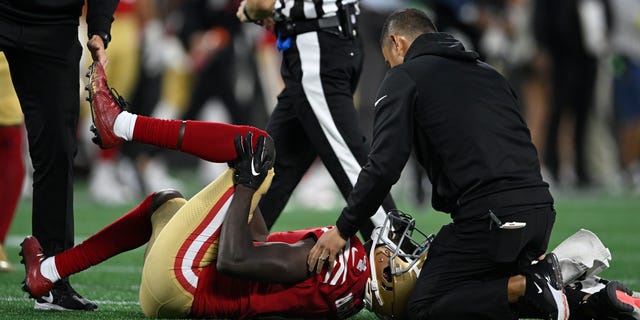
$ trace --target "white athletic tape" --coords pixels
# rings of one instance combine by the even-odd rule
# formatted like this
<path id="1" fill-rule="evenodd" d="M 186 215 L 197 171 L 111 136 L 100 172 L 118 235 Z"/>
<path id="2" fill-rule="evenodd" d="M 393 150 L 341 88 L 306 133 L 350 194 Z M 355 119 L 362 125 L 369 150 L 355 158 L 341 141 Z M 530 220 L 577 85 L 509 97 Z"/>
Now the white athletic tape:
<path id="1" fill-rule="evenodd" d="M 556 254 L 560 264 L 564 285 L 571 283 L 582 276 L 589 277 L 596 275 L 608 268 L 611 260 L 611 254 L 608 248 L 606 248 L 598 237 L 592 231 L 581 229 L 558 245 L 552 252 Z"/>

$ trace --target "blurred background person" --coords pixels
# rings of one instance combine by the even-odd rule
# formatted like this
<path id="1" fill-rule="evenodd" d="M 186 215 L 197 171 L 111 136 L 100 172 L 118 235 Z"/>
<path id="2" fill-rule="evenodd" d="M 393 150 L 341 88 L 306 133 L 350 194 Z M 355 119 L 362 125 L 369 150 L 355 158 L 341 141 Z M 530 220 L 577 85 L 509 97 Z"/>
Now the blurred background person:
<path id="1" fill-rule="evenodd" d="M 228 0 L 196 0 L 184 2 L 181 8 L 183 22 L 182 27 L 179 31 L 179 36 L 189 55 L 191 68 L 194 74 L 194 81 L 189 103 L 182 119 L 197 119 L 201 111 L 207 102 L 213 98 L 219 98 L 229 114 L 231 123 L 264 127 L 267 117 L 262 93 L 258 80 L 255 59 L 252 54 L 255 48 L 243 32 L 242 24 L 235 16 L 235 11 L 240 1 Z"/>
<path id="2" fill-rule="evenodd" d="M 359 18 L 360 25 L 360 36 L 362 39 L 364 51 L 363 64 L 363 68 L 357 90 L 356 106 L 359 112 L 363 132 L 369 140 L 372 134 L 373 116 L 373 107 L 378 87 L 382 80 L 388 68 L 382 55 L 379 48 L 380 34 L 384 23 L 389 14 L 398 9 L 406 7 L 409 1 L 403 0 L 364 0 L 360 5 L 361 10 Z"/>
<path id="3" fill-rule="evenodd" d="M 20 198 L 25 171 L 22 146 L 24 135 L 23 116 L 20 105 L 11 81 L 8 65 L 4 54 L 0 52 L 0 158 L 4 164 L 0 166 L 0 272 L 9 272 L 15 270 L 5 250 L 4 244 Z"/>
<path id="4" fill-rule="evenodd" d="M 559 149 L 561 127 L 571 126 L 572 151 L 573 165 L 568 165 L 575 173 L 575 185 L 580 188 L 589 187 L 592 181 L 587 164 L 588 151 L 587 138 L 587 120 L 594 107 L 594 96 L 599 58 L 606 43 L 607 24 L 611 22 L 608 0 L 570 0 L 564 1 L 536 0 L 534 10 L 534 32 L 539 48 L 550 60 L 551 85 L 550 108 L 546 136 L 543 163 L 553 183 L 560 181 L 562 165 Z"/>
<path id="5" fill-rule="evenodd" d="M 505 57 L 505 75 L 512 84 L 521 101 L 522 111 L 531 132 L 533 142 L 542 158 L 544 150 L 544 144 L 546 120 L 548 112 L 549 78 L 549 57 L 538 50 L 533 31 L 533 14 L 534 0 L 507 0 L 505 8 L 505 17 L 506 23 L 504 27 L 508 42 L 504 51 Z"/>
<path id="6" fill-rule="evenodd" d="M 139 27 L 139 49 L 136 54 L 141 61 L 136 67 L 137 81 L 130 96 L 125 96 L 131 103 L 132 111 L 142 115 L 169 118 L 176 118 L 183 109 L 189 97 L 191 81 L 191 74 L 188 69 L 186 55 L 176 36 L 176 30 L 182 22 L 176 18 L 178 9 L 183 1 L 174 1 L 136 0 L 136 8 Z M 135 143 L 123 146 L 123 153 L 127 156 L 120 160 L 121 175 L 131 177 L 124 182 L 128 184 L 140 195 L 167 188 L 181 188 L 183 183 L 169 173 L 168 152 L 142 144 Z M 117 82 L 111 82 L 117 87 Z"/>
<path id="7" fill-rule="evenodd" d="M 614 22 L 612 36 L 612 47 L 614 55 L 614 85 L 615 111 L 618 128 L 617 133 L 619 146 L 623 180 L 628 188 L 640 194 L 640 1 L 634 0 L 611 0 Z"/>
<path id="8" fill-rule="evenodd" d="M 265 100 L 256 58 L 257 34 L 249 34 L 235 16 L 235 11 L 240 1 L 232 0 L 195 0 L 181 2 L 176 9 L 175 15 L 177 22 L 174 27 L 176 35 L 182 45 L 185 52 L 191 80 L 186 106 L 176 117 L 187 120 L 198 120 L 228 122 L 234 124 L 264 127 L 268 118 Z M 197 161 L 199 182 L 205 184 L 224 170 L 226 165 L 211 163 L 190 158 L 189 160 Z"/>
<path id="9" fill-rule="evenodd" d="M 449 33 L 461 40 L 467 49 L 477 51 L 483 57 L 485 56 L 484 52 L 481 52 L 480 41 L 484 30 L 491 17 L 488 10 L 490 5 L 494 5 L 498 6 L 503 4 L 504 0 L 428 0 L 424 1 L 433 13 L 435 17 L 435 24 L 439 31 Z"/>
<path id="10" fill-rule="evenodd" d="M 533 0 L 506 0 L 502 1 L 485 1 L 487 7 L 483 9 L 487 16 L 478 41 L 479 49 L 484 55 L 484 60 L 497 68 L 508 79 L 520 101 L 521 112 L 529 127 L 533 142 L 539 154 L 543 156 L 547 113 L 547 97 L 549 93 L 548 76 L 549 65 L 548 56 L 539 52 L 533 33 Z"/>

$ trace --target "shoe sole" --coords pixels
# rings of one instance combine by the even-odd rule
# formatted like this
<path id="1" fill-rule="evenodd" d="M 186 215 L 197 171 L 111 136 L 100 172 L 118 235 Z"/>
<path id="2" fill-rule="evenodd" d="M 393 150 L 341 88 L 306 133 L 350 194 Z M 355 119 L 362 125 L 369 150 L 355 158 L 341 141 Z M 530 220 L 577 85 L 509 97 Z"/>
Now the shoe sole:
<path id="1" fill-rule="evenodd" d="M 51 303 L 45 302 L 43 303 L 36 301 L 34 305 L 34 309 L 37 310 L 45 310 L 64 311 L 75 311 L 72 309 L 68 309 L 58 305 Z"/>
<path id="2" fill-rule="evenodd" d="M 559 290 L 564 291 L 564 287 L 562 274 L 561 271 L 559 262 L 556 255 L 552 253 L 548 253 L 545 259 L 552 259 L 551 263 L 553 272 L 555 277 L 551 279 L 552 285 L 556 290 Z"/>
<path id="3" fill-rule="evenodd" d="M 74 309 L 66 308 L 56 304 L 45 302 L 40 302 L 36 301 L 34 305 L 34 310 L 56 311 L 93 311 L 96 309 Z"/>
<path id="4" fill-rule="evenodd" d="M 92 124 L 90 128 L 90 131 L 94 133 L 94 137 L 92 139 L 93 142 L 102 148 L 102 141 L 95 123 L 94 109 L 92 101 L 93 97 L 92 93 L 90 89 L 90 83 L 83 88 L 87 91 L 88 95 L 86 99 L 89 103 L 90 107 Z M 89 68 L 88 72 L 85 76 L 90 79 L 94 71 L 94 65 L 92 64 Z"/>
<path id="5" fill-rule="evenodd" d="M 25 275 L 25 280 L 22 281 L 21 286 L 22 291 L 23 291 L 29 294 L 29 298 L 35 299 L 38 298 L 34 296 L 29 289 L 26 283 L 26 277 Z M 24 250 L 23 246 L 25 241 L 23 240 L 20 244 L 20 248 L 19 255 L 21 258 L 19 262 L 24 265 L 25 265 L 25 270 L 26 272 L 26 267 L 25 262 L 23 250 Z"/>
<path id="6" fill-rule="evenodd" d="M 559 262 L 556 255 L 550 252 L 544 259 L 552 259 L 551 263 L 552 267 L 555 277 L 547 284 L 552 294 L 553 298 L 555 302 L 558 307 L 558 314 L 555 320 L 568 320 L 570 313 L 566 296 L 564 293 L 564 288 L 562 276 L 561 271 L 559 266 Z"/>
<path id="7" fill-rule="evenodd" d="M 554 288 L 550 285 L 548 287 L 551 292 L 556 305 L 558 308 L 558 312 L 557 316 L 554 320 L 566 320 L 569 318 L 570 312 L 567 299 L 565 295 L 562 290 L 558 290 Z"/>
<path id="8" fill-rule="evenodd" d="M 115 145 L 104 146 L 102 138 L 96 125 L 95 116 L 95 112 L 93 102 L 94 97 L 91 90 L 91 78 L 94 73 L 95 63 L 90 66 L 86 77 L 90 79 L 88 85 L 86 85 L 84 89 L 87 91 L 88 95 L 86 99 L 89 103 L 90 107 L 92 124 L 89 130 L 94 133 L 94 137 L 92 139 L 93 142 L 103 149 L 108 149 L 114 147 Z M 107 94 L 115 101 L 118 106 L 122 111 L 126 111 L 128 109 L 126 106 L 127 102 L 112 88 L 106 85 L 107 90 Z"/>

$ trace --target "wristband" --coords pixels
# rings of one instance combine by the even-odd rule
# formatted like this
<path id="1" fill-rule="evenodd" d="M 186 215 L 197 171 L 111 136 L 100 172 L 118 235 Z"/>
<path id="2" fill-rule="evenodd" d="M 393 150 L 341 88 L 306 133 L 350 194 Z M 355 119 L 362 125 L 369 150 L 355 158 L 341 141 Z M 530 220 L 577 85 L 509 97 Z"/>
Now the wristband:
<path id="1" fill-rule="evenodd" d="M 98 31 L 90 34 L 89 33 L 89 38 L 91 38 L 95 35 L 99 36 L 103 41 L 104 47 L 104 49 L 107 49 L 108 45 L 111 40 L 111 35 L 105 32 L 99 31 Z"/>
<path id="2" fill-rule="evenodd" d="M 243 13 L 247 21 L 260 25 L 262 24 L 262 21 L 260 20 L 255 20 L 251 18 L 249 14 L 246 6 L 244 7 L 243 8 Z"/>

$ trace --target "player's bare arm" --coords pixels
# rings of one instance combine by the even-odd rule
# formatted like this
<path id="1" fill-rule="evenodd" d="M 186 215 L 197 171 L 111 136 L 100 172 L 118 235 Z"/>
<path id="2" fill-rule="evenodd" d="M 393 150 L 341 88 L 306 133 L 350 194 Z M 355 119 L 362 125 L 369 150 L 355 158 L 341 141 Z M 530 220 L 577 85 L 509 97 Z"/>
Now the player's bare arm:
<path id="1" fill-rule="evenodd" d="M 309 275 L 306 266 L 307 254 L 315 242 L 313 239 L 306 239 L 295 244 L 277 243 L 254 244 L 251 230 L 248 223 L 251 200 L 257 188 L 262 184 L 273 165 L 273 155 L 265 154 L 265 137 L 260 137 L 254 152 L 250 133 L 244 139 L 236 137 L 236 149 L 239 155 L 239 159 L 233 163 L 234 169 L 234 182 L 236 189 L 221 231 L 218 253 L 217 267 L 219 271 L 234 276 L 264 281 L 294 283 L 306 279 Z"/>
<path id="2" fill-rule="evenodd" d="M 269 231 L 266 225 L 265 221 L 259 208 L 257 206 L 253 213 L 253 216 L 249 224 L 250 231 L 252 240 L 256 242 L 265 242 L 268 235 L 269 235 Z"/>
<path id="3" fill-rule="evenodd" d="M 268 18 L 272 16 L 275 5 L 275 0 L 243 0 L 240 4 L 237 11 L 236 15 L 241 22 L 254 22 L 263 20 Z"/>

